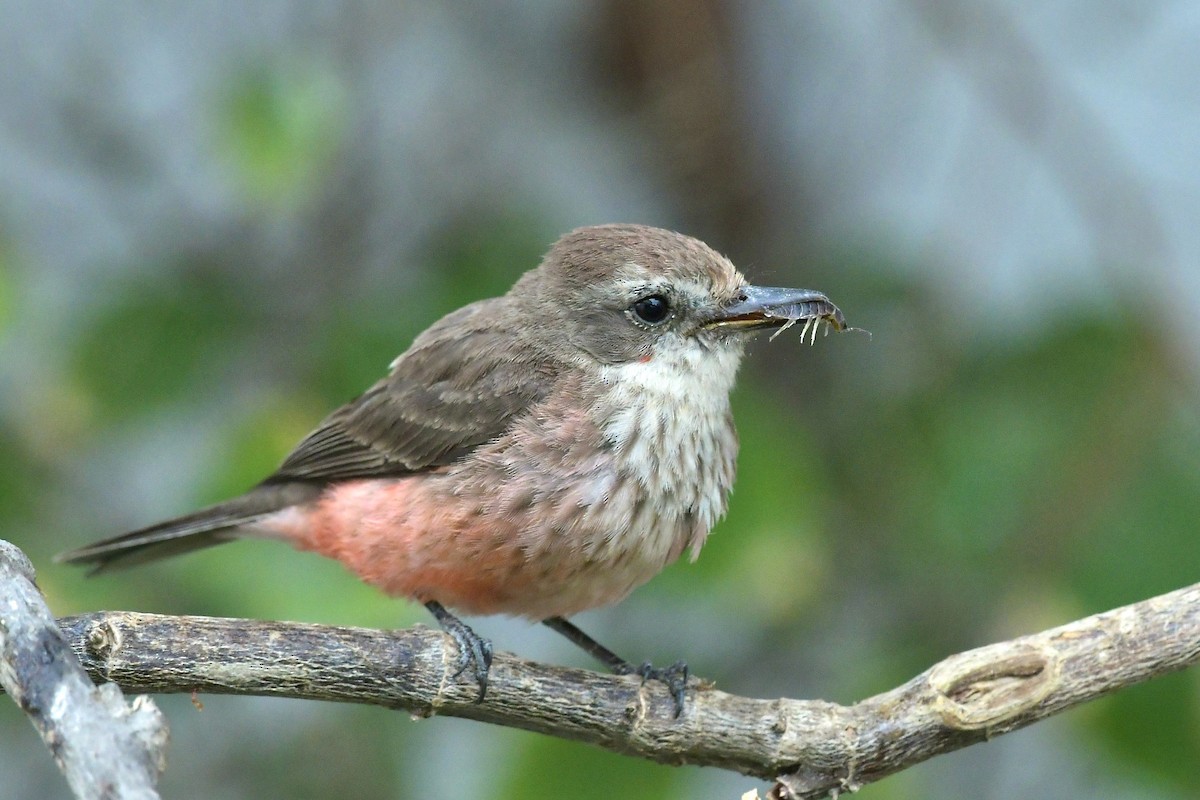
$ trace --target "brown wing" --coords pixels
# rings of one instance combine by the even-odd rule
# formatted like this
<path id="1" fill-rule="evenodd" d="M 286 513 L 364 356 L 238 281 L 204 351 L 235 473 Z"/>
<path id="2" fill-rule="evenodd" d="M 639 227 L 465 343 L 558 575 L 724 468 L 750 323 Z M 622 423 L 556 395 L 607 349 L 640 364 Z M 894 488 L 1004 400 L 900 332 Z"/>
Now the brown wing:
<path id="1" fill-rule="evenodd" d="M 472 449 L 502 434 L 516 417 L 543 398 L 550 389 L 551 375 L 549 364 L 521 344 L 512 326 L 486 325 L 477 317 L 490 304 L 504 302 L 496 300 L 471 305 L 441 320 L 423 334 L 395 364 L 390 374 L 355 400 L 330 414 L 315 431 L 303 440 L 267 482 L 295 480 L 321 481 L 402 475 L 453 462 Z"/>

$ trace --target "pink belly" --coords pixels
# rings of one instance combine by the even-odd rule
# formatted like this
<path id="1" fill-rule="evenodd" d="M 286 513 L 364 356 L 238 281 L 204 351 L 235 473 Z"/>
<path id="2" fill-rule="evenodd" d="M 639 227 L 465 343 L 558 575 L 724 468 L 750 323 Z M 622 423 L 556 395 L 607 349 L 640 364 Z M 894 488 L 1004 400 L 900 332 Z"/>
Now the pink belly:
<path id="1" fill-rule="evenodd" d="M 537 513 L 528 504 L 521 508 L 495 509 L 484 502 L 467 502 L 446 491 L 438 476 L 427 474 L 405 478 L 351 481 L 332 485 L 315 504 L 283 510 L 257 525 L 264 532 L 342 562 L 364 580 L 390 594 L 424 602 L 433 600 L 470 614 L 502 613 L 537 619 L 567 615 L 620 600 L 663 567 L 666 562 L 642 563 L 635 549 L 596 559 L 580 541 L 566 540 L 560 527 L 553 530 L 540 524 Z"/>

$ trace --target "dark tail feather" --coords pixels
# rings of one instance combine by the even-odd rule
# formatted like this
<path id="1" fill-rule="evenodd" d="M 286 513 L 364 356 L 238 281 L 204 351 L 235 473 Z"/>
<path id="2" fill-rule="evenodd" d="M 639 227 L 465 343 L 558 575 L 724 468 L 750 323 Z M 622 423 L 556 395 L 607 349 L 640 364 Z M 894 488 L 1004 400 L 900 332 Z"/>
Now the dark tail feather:
<path id="1" fill-rule="evenodd" d="M 59 562 L 94 565 L 91 574 L 137 565 L 209 547 L 237 538 L 239 529 L 250 525 L 275 511 L 314 499 L 320 494 L 320 487 L 309 484 L 264 484 L 239 497 L 198 511 L 104 540 L 59 555 L 54 559 Z"/>

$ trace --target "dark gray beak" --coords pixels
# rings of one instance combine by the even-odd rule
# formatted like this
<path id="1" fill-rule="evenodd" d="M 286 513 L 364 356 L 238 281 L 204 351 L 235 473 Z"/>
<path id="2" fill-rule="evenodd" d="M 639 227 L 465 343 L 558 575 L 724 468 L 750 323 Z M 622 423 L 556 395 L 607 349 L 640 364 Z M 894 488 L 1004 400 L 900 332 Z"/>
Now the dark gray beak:
<path id="1" fill-rule="evenodd" d="M 706 327 L 736 328 L 746 330 L 782 327 L 790 322 L 825 321 L 838 332 L 846 328 L 845 319 L 840 309 L 823 294 L 817 291 L 788 288 L 745 286 L 736 300 L 722 310 L 709 321 Z"/>

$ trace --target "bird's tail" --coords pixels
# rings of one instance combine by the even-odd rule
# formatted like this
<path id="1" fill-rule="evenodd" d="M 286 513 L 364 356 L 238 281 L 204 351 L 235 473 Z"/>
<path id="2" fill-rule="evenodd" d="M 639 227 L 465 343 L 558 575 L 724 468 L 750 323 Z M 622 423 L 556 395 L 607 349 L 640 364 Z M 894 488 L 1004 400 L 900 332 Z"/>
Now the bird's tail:
<path id="1" fill-rule="evenodd" d="M 279 510 L 315 499 L 321 492 L 321 486 L 306 483 L 263 484 L 241 496 L 191 513 L 110 538 L 58 555 L 55 560 L 59 562 L 94 565 L 90 574 L 132 566 L 197 550 L 232 540 L 245 533 L 248 526 Z"/>

